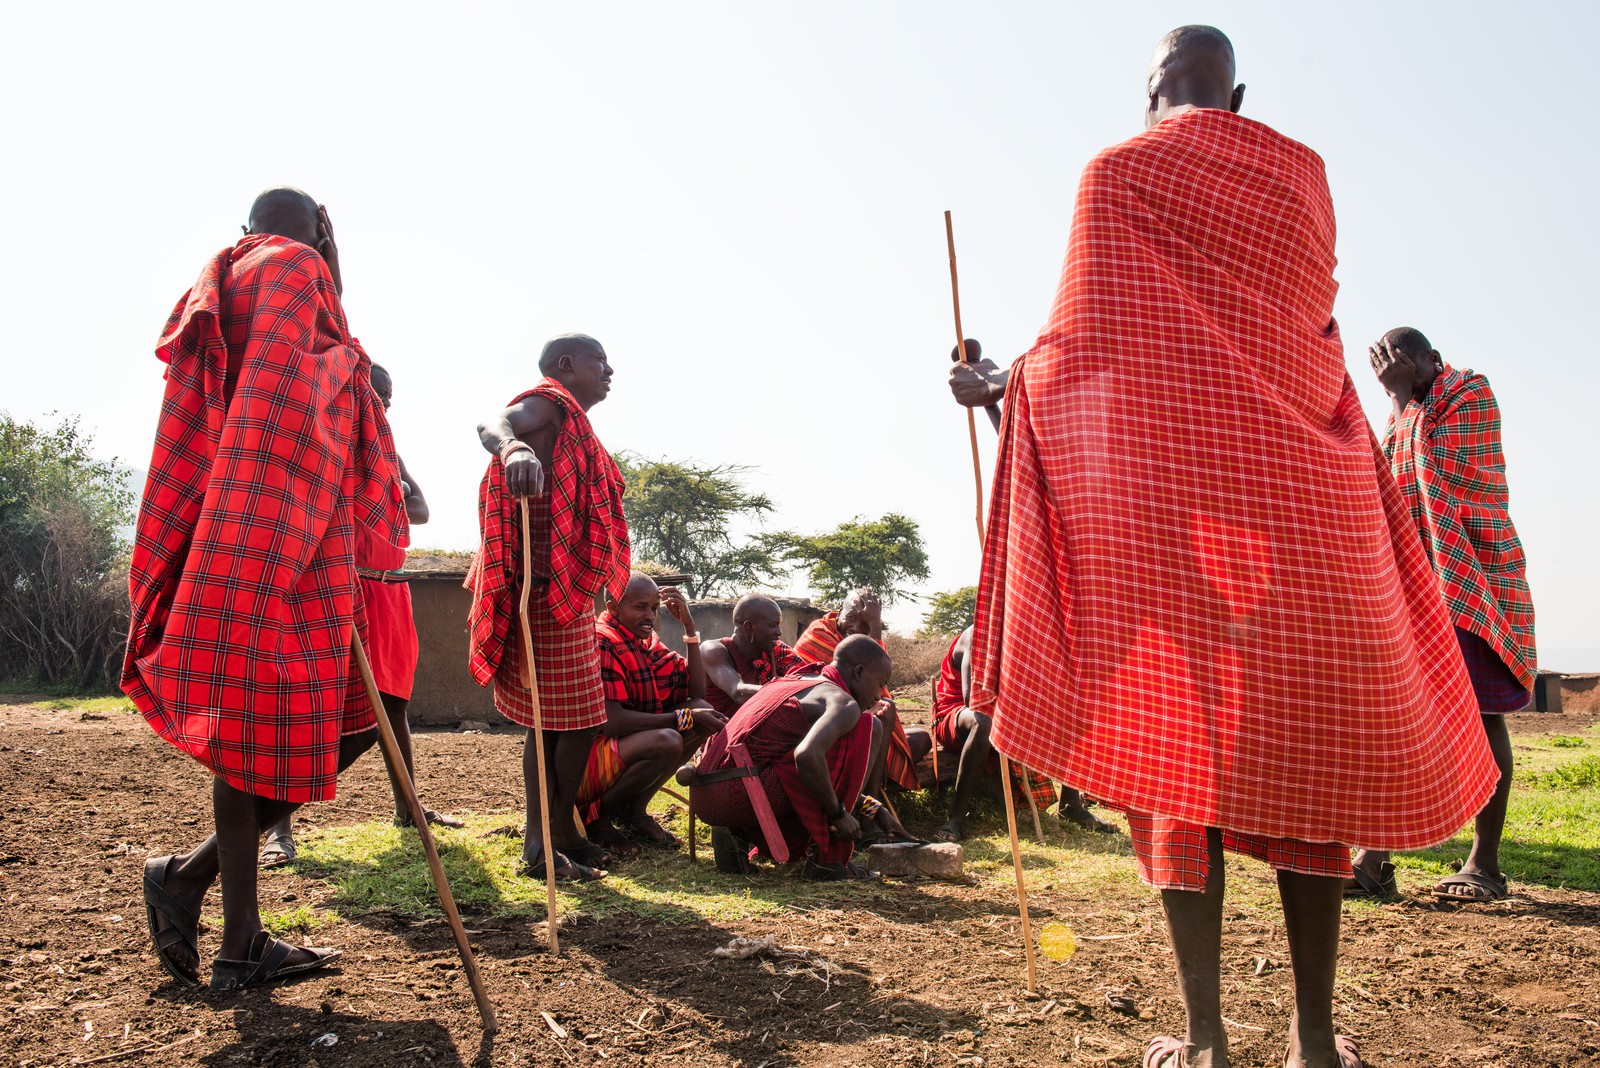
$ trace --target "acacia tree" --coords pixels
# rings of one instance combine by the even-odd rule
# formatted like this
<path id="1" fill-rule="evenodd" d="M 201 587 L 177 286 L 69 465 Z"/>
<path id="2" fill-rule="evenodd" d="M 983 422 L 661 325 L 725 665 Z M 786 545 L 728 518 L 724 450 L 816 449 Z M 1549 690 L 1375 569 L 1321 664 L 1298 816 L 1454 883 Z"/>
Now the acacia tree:
<path id="1" fill-rule="evenodd" d="M 132 519 L 133 494 L 128 487 L 127 471 L 116 462 L 97 460 L 90 453 L 91 440 L 73 417 L 45 430 L 0 412 L 0 674 L 50 685 L 109 686 L 115 682 L 128 620 L 127 568 L 129 551 L 122 531 Z"/>
<path id="2" fill-rule="evenodd" d="M 774 509 L 768 495 L 747 491 L 741 479 L 750 469 L 739 465 L 701 466 L 685 462 L 647 459 L 625 452 L 615 457 L 626 481 L 624 507 L 636 556 L 693 576 L 686 584 L 691 596 L 727 594 L 770 584 L 784 572 L 770 554 L 761 535 L 737 540 L 731 532 L 737 521 L 759 522 Z"/>
<path id="3" fill-rule="evenodd" d="M 919 637 L 937 637 L 958 634 L 973 623 L 975 614 L 977 586 L 968 586 L 956 590 L 937 593 L 931 597 L 919 631 Z"/>
<path id="4" fill-rule="evenodd" d="M 824 602 L 837 603 L 850 591 L 861 586 L 872 586 L 887 605 L 906 592 L 905 583 L 926 580 L 929 573 L 927 556 L 917 522 L 897 513 L 890 513 L 873 520 L 852 519 L 827 532 L 809 536 L 783 532 L 762 537 L 768 552 L 791 566 L 805 570 L 809 584 Z"/>

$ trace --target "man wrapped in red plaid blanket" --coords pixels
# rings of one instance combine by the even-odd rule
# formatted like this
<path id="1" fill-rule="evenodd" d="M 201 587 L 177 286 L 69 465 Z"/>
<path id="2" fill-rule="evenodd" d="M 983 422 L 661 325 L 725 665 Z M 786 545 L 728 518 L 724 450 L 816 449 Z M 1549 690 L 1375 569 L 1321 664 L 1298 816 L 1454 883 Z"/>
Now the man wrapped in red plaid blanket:
<path id="1" fill-rule="evenodd" d="M 137 521 L 130 575 L 132 619 L 121 684 L 156 731 L 212 770 L 215 834 L 186 854 L 152 858 L 143 872 L 147 919 L 162 967 L 183 984 L 199 984 L 198 917 L 206 890 L 221 875 L 223 934 L 209 983 L 214 991 L 253 986 L 327 965 L 338 951 L 291 947 L 263 931 L 256 896 L 256 854 L 261 831 L 307 801 L 332 798 L 337 774 L 375 739 L 373 712 L 351 665 L 351 631 L 362 622 L 353 555 L 357 529 L 364 526 L 387 543 L 398 545 L 405 529 L 398 473 L 388 424 L 369 383 L 369 362 L 345 322 L 336 245 L 326 211 L 298 189 L 273 189 L 256 198 L 245 238 L 213 259 L 174 310 L 156 352 L 168 366 L 155 447 Z"/>
<path id="2" fill-rule="evenodd" d="M 650 576 L 634 572 L 620 597 L 612 599 L 595 625 L 605 703 L 605 723 L 592 748 L 578 798 L 590 838 L 606 849 L 632 849 L 629 838 L 655 847 L 676 848 L 681 842 L 647 813 L 648 802 L 685 759 L 727 722 L 704 699 L 706 687 L 697 626 L 685 597 L 674 587 L 659 588 Z M 680 655 L 662 643 L 654 628 L 662 605 L 683 626 L 687 655 Z"/>
<path id="3" fill-rule="evenodd" d="M 1219 1002 L 1224 845 L 1264 859 L 1277 870 L 1297 986 L 1286 1062 L 1293 1067 L 1360 1063 L 1352 1046 L 1334 1033 L 1331 1008 L 1343 879 L 1349 875 L 1348 842 L 1409 849 L 1447 839 L 1492 793 L 1496 775 L 1452 629 L 1410 518 L 1352 388 L 1333 316 L 1334 218 L 1322 161 L 1306 147 L 1240 116 L 1232 44 L 1215 28 L 1192 25 L 1164 37 L 1150 66 L 1145 132 L 1100 154 L 1082 175 L 1066 261 L 1050 319 L 1032 350 L 1011 368 L 980 583 L 973 649 L 972 707 L 992 712 L 994 748 L 1129 813 L 1130 835 L 1144 876 L 1163 891 L 1188 1022 L 1186 1038 L 1159 1038 L 1146 1053 L 1146 1066 L 1227 1063 L 1227 1042 Z M 993 403 L 1003 390 L 979 368 L 957 368 L 962 402 Z"/>
<path id="4" fill-rule="evenodd" d="M 480 443 L 493 456 L 480 486 L 480 546 L 465 583 L 474 593 L 469 615 L 469 668 L 480 685 L 493 684 L 496 709 L 528 731 L 523 761 L 528 816 L 523 857 L 529 873 L 543 870 L 539 813 L 543 791 L 538 780 L 536 745 L 545 745 L 555 866 L 558 878 L 589 879 L 601 877 L 609 854 L 579 833 L 572 816 L 593 742 L 607 716 L 595 633 L 594 600 L 601 591 L 619 597 L 630 572 L 631 550 L 622 506 L 623 476 L 595 434 L 586 412 L 609 395 L 613 371 L 603 346 L 588 335 L 570 334 L 547 341 L 537 364 L 545 379 L 479 425 Z M 520 498 L 529 499 L 532 537 L 529 614 L 544 739 L 533 735 L 533 694 L 528 690 L 517 613 L 524 574 Z"/>
<path id="5" fill-rule="evenodd" d="M 1436 574 L 1481 714 L 1480 721 L 1501 776 L 1494 794 L 1476 816 L 1473 847 L 1460 871 L 1439 881 L 1434 893 L 1454 900 L 1491 901 L 1507 897 L 1507 881 L 1499 866 L 1499 851 L 1514 767 L 1513 750 L 1504 715 L 1528 706 L 1536 676 L 1534 617 L 1522 546 L 1510 516 L 1498 403 L 1484 375 L 1448 366 L 1421 331 L 1405 326 L 1390 331 L 1369 348 L 1369 361 L 1393 403 L 1382 446 Z M 1357 854 L 1347 892 L 1386 895 L 1395 891 L 1388 851 L 1372 849 Z"/>

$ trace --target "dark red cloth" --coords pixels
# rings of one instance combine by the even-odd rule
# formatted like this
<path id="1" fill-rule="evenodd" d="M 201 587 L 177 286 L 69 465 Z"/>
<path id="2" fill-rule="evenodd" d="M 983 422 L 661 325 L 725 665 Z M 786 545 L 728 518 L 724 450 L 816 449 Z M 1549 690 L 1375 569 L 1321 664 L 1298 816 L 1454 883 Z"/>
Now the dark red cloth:
<path id="1" fill-rule="evenodd" d="M 993 745 L 1015 760 L 1120 808 L 1246 834 L 1410 850 L 1446 839 L 1483 806 L 1498 778 L 1436 580 L 1350 380 L 1333 312 L 1334 214 L 1320 158 L 1262 124 L 1218 109 L 1192 109 L 1103 152 L 1084 170 L 1055 306 L 1033 349 L 1011 368 L 985 544 L 973 648 L 972 707 L 993 713 Z"/>
<path id="2" fill-rule="evenodd" d="M 548 579 L 544 610 L 554 627 L 566 629 L 583 617 L 592 632 L 594 598 L 603 591 L 614 597 L 620 595 L 631 567 L 631 552 L 622 502 L 623 482 L 620 470 L 597 438 L 585 411 L 560 383 L 548 377 L 510 402 L 511 407 L 534 395 L 555 403 L 564 413 L 545 475 L 543 506 L 531 501 L 533 576 Z M 493 457 L 479 487 L 480 545 L 465 584 L 474 592 L 468 619 L 470 636 L 469 669 L 482 686 L 491 682 L 509 646 L 519 642 L 516 627 L 522 565 L 521 518 L 519 501 L 506 491 L 501 461 Z"/>
<path id="3" fill-rule="evenodd" d="M 606 700 L 643 713 L 664 714 L 683 706 L 689 699 L 687 659 L 664 645 L 653 631 L 647 640 L 642 640 L 620 625 L 608 610 L 600 616 L 595 626 L 599 649 L 601 677 Z"/>
<path id="4" fill-rule="evenodd" d="M 818 685 L 828 683 L 848 691 L 836 669 L 829 666 L 817 677 L 787 677 L 768 683 L 734 712 L 724 729 L 708 741 L 696 766 L 700 772 L 713 772 L 736 766 L 729 747 L 741 744 L 760 773 L 760 785 L 783 832 L 789 856 L 799 858 L 810 843 L 820 864 L 838 865 L 848 861 L 853 851 L 853 841 L 833 837 L 823 805 L 802 781 L 794 763 L 794 751 L 816 722 L 800 710 L 801 697 Z M 691 806 L 696 815 L 710 825 L 733 827 L 770 857 L 774 850 L 763 834 L 744 781 L 736 778 L 691 787 Z M 853 809 L 859 798 L 871 754 L 872 718 L 861 714 L 854 728 L 827 750 L 827 765 L 834 792 L 847 809 Z"/>
<path id="5" fill-rule="evenodd" d="M 956 730 L 956 720 L 960 710 L 967 705 L 960 672 L 957 668 L 954 655 L 957 644 L 962 636 L 958 634 L 952 641 L 941 663 L 939 675 L 933 687 L 932 702 L 932 731 L 935 744 L 945 749 L 954 750 L 960 748 L 961 742 Z"/>
<path id="6" fill-rule="evenodd" d="M 130 572 L 131 626 L 121 685 L 158 733 L 241 791 L 287 801 L 323 800 L 334 796 L 339 735 L 372 717 L 349 652 L 352 626 L 362 623 L 355 574 L 355 534 L 362 524 L 397 545 L 404 522 L 396 458 L 385 415 L 369 384 L 370 362 L 350 333 L 333 283 L 320 254 L 278 235 L 250 235 L 212 259 L 172 313 L 156 352 L 169 367 L 154 450 L 136 525 Z"/>
<path id="7" fill-rule="evenodd" d="M 1456 626 L 1455 632 L 1470 679 L 1480 713 L 1501 714 L 1519 711 L 1527 707 L 1532 699 L 1532 690 L 1526 687 L 1493 647 L 1472 631 Z"/>
<path id="8" fill-rule="evenodd" d="M 834 610 L 811 622 L 797 639 L 794 648 L 795 656 L 802 662 L 830 663 L 839 643 L 845 636 L 838 625 L 839 612 Z M 896 715 L 889 736 L 885 773 L 887 780 L 907 790 L 920 789 L 920 781 L 904 726 Z M 892 700 L 892 694 L 886 685 L 882 692 L 883 699 Z"/>
<path id="9" fill-rule="evenodd" d="M 759 657 L 748 659 L 742 656 L 736 648 L 732 636 L 715 640 L 724 647 L 742 682 L 759 686 L 785 676 L 802 665 L 791 646 L 780 641 L 775 643 L 771 650 Z M 724 717 L 731 716 L 739 706 L 713 682 L 708 681 L 706 699 Z"/>

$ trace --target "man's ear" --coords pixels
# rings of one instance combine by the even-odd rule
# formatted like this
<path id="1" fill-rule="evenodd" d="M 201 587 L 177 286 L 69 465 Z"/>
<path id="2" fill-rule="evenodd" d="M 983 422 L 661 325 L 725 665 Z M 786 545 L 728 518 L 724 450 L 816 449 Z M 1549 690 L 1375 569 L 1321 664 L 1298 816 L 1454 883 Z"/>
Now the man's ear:
<path id="1" fill-rule="evenodd" d="M 1230 107 L 1230 111 L 1235 114 L 1239 113 L 1241 109 L 1246 87 L 1244 83 L 1240 83 L 1234 88 L 1231 99 Z"/>
<path id="2" fill-rule="evenodd" d="M 573 360 L 570 354 L 563 354 L 558 357 L 557 369 L 562 371 L 571 372 L 574 368 Z"/>

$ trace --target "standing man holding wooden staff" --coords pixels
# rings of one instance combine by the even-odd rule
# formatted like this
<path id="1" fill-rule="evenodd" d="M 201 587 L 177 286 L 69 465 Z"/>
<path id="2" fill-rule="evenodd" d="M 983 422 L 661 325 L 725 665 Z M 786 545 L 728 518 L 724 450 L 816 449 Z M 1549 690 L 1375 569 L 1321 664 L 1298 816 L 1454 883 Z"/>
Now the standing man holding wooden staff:
<path id="1" fill-rule="evenodd" d="M 373 711 L 352 670 L 350 630 L 364 626 L 353 554 L 358 525 L 397 545 L 404 525 L 397 461 L 386 418 L 369 382 L 370 361 L 350 332 L 344 315 L 338 254 L 327 212 L 301 190 L 278 187 L 256 198 L 245 237 L 213 257 L 174 310 L 156 350 L 167 372 L 154 452 L 136 526 L 130 573 L 131 626 L 121 685 L 157 732 L 211 771 L 214 833 L 187 853 L 151 858 L 143 869 L 146 917 L 161 967 L 182 984 L 199 985 L 198 914 L 209 886 L 221 877 L 223 932 L 208 984 L 217 992 L 257 986 L 324 967 L 340 952 L 280 942 L 262 928 L 257 897 L 257 852 L 262 831 L 306 802 L 333 798 L 337 775 L 375 740 Z"/>
<path id="2" fill-rule="evenodd" d="M 610 856 L 579 833 L 572 816 L 591 746 L 606 716 L 594 615 L 594 598 L 603 591 L 615 600 L 627 582 L 631 558 L 619 469 L 596 437 L 586 412 L 609 395 L 613 371 L 602 345 L 587 334 L 555 337 L 545 345 L 538 364 L 544 380 L 479 425 L 480 442 L 493 457 L 480 486 L 481 545 L 465 583 L 474 593 L 469 616 L 471 672 L 481 685 L 493 683 L 496 708 L 511 721 L 528 729 L 523 762 L 528 819 L 523 857 L 528 874 L 548 866 L 556 879 L 589 880 L 602 877 Z M 525 595 L 532 663 L 517 633 L 518 601 Z M 526 547 L 518 509 L 525 501 L 529 515 Z"/>
<path id="3" fill-rule="evenodd" d="M 1276 869 L 1297 993 L 1285 1061 L 1292 1068 L 1359 1065 L 1353 1044 L 1333 1032 L 1332 1003 L 1343 880 L 1350 872 L 1347 843 L 1413 849 L 1448 838 L 1490 796 L 1497 776 L 1451 626 L 1414 528 L 1347 375 L 1333 309 L 1334 217 L 1321 160 L 1306 147 L 1240 115 L 1232 44 L 1214 27 L 1186 26 L 1162 38 L 1150 68 L 1145 132 L 1100 154 L 1083 173 L 1056 304 L 1034 347 L 1003 375 L 992 364 L 955 368 L 951 384 L 965 405 L 1006 401 L 979 594 L 973 654 L 973 707 L 992 713 L 994 747 L 1126 811 L 1142 876 L 1162 890 L 1188 1023 L 1186 1037 L 1158 1037 L 1145 1054 L 1146 1068 L 1228 1063 L 1219 997 L 1224 847 L 1260 858 Z"/>

